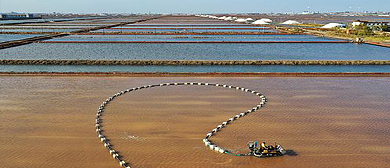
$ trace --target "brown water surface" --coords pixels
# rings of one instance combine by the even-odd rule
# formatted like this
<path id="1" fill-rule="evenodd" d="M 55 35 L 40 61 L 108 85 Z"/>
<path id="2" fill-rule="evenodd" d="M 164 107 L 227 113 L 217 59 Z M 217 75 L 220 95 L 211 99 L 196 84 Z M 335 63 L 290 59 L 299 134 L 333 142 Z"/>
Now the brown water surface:
<path id="1" fill-rule="evenodd" d="M 121 90 L 142 85 L 169 82 L 216 82 L 243 87 L 259 91 L 266 95 L 269 101 L 265 107 L 258 112 L 244 117 L 228 126 L 210 139 L 223 147 L 237 151 L 246 152 L 246 142 L 256 139 L 270 143 L 278 142 L 290 151 L 288 156 L 270 158 L 238 157 L 212 152 L 203 145 L 202 138 L 217 125 L 231 117 L 250 108 L 258 103 L 259 99 L 251 94 L 229 89 L 203 86 L 177 86 L 146 89 L 130 93 L 120 97 L 109 104 L 103 117 L 104 133 L 115 147 L 133 167 L 203 167 L 387 167 L 390 163 L 390 129 L 388 125 L 390 120 L 390 78 L 200 78 L 146 78 L 124 77 L 34 77 L 0 76 L 0 167 L 84 167 L 119 167 L 118 163 L 110 156 L 94 133 L 94 119 L 97 108 L 108 97 Z"/>

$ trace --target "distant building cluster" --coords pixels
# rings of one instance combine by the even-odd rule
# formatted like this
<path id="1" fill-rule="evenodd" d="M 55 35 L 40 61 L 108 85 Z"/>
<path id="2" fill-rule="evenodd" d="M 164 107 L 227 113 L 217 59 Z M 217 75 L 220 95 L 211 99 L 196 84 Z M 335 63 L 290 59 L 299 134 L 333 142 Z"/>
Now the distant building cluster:
<path id="1" fill-rule="evenodd" d="M 390 23 L 390 22 L 380 21 L 369 21 L 355 20 L 357 21 L 353 21 L 351 24 L 353 28 L 356 28 L 360 26 L 365 26 L 373 30 L 385 31 L 389 31 Z M 346 28 L 346 24 L 338 23 L 329 23 L 325 25 L 321 28 Z"/>
<path id="2" fill-rule="evenodd" d="M 4 14 L 0 14 L 0 19 L 6 20 L 9 19 L 9 20 L 16 19 L 32 19 L 41 18 L 41 15 L 37 14 L 25 13 L 8 13 Z"/>
<path id="3" fill-rule="evenodd" d="M 388 22 L 373 22 L 367 21 L 357 20 L 353 22 L 352 25 L 353 26 L 358 26 L 362 25 L 369 26 L 390 26 L 390 23 Z"/>
<path id="4" fill-rule="evenodd" d="M 353 22 L 352 21 L 352 25 L 353 27 L 360 26 L 366 26 L 372 29 L 378 29 L 385 30 L 389 30 L 390 24 L 390 22 L 376 21 L 367 21 L 357 20 Z"/>

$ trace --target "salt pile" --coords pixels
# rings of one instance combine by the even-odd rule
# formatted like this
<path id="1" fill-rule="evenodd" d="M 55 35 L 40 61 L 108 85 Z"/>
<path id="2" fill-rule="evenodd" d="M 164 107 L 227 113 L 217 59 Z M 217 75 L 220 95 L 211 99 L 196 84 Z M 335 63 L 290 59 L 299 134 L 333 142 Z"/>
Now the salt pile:
<path id="1" fill-rule="evenodd" d="M 262 25 L 269 24 L 269 23 L 262 20 L 256 20 L 256 21 L 251 24 L 259 25 Z"/>
<path id="2" fill-rule="evenodd" d="M 247 18 L 246 20 L 245 18 L 246 22 L 251 23 L 255 21 L 251 18 Z"/>
<path id="3" fill-rule="evenodd" d="M 341 27 L 345 27 L 345 24 L 335 23 L 329 23 L 325 25 L 321 28 L 332 28 Z"/>
<path id="4" fill-rule="evenodd" d="M 288 20 L 282 23 L 283 24 L 300 24 L 300 22 L 293 20 Z"/>
<path id="5" fill-rule="evenodd" d="M 227 17 L 223 20 L 228 21 L 232 21 L 234 19 L 231 17 Z"/>
<path id="6" fill-rule="evenodd" d="M 217 19 L 222 20 L 226 19 L 226 16 L 224 16 L 220 17 Z"/>
<path id="7" fill-rule="evenodd" d="M 235 21 L 235 22 L 244 23 L 248 22 L 245 20 L 247 19 L 240 18 L 236 20 Z"/>
<path id="8" fill-rule="evenodd" d="M 271 23 L 272 21 L 272 20 L 267 18 L 264 18 L 260 19 L 260 20 L 267 23 Z"/>

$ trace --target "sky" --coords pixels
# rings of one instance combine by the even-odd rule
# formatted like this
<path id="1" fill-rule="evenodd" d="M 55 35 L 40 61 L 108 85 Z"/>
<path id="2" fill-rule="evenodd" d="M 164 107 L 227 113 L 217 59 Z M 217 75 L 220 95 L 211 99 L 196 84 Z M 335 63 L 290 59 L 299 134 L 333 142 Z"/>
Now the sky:
<path id="1" fill-rule="evenodd" d="M 390 0 L 384 0 L 323 0 L 321 1 L 313 0 L 238 0 L 156 0 L 0 0 L 0 12 L 40 12 L 49 13 L 53 12 L 64 13 L 272 13 L 299 13 L 308 10 L 314 12 L 358 11 L 390 11 Z"/>

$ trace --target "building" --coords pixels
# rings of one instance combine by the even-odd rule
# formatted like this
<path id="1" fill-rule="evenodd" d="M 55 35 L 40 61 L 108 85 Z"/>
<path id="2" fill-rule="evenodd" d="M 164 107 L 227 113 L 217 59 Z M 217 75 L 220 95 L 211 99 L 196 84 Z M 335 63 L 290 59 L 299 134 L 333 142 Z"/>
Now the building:
<path id="1" fill-rule="evenodd" d="M 25 19 L 36 19 L 41 18 L 41 16 L 37 14 L 25 13 L 8 13 L 6 14 L 0 14 L 0 19 L 4 20 L 8 20 Z"/>
<path id="2" fill-rule="evenodd" d="M 352 27 L 361 26 L 366 26 L 370 28 L 374 28 L 377 29 L 379 28 L 381 30 L 389 30 L 390 24 L 390 22 L 383 22 L 375 21 L 377 22 L 365 21 L 357 20 L 353 22 L 352 23 Z"/>

